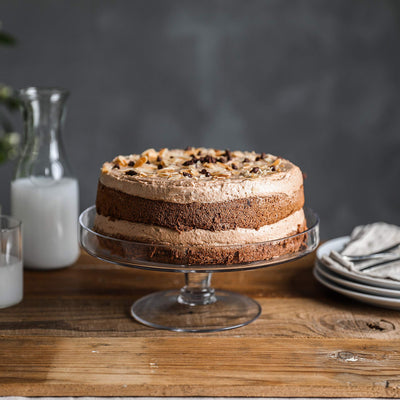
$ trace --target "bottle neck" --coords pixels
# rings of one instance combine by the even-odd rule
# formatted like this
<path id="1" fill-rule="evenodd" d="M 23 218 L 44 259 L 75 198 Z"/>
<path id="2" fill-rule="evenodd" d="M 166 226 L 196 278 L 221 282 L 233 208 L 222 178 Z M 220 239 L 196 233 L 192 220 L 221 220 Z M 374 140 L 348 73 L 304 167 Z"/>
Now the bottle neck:
<path id="1" fill-rule="evenodd" d="M 64 153 L 61 135 L 65 117 L 66 107 L 67 92 L 57 89 L 50 89 L 28 88 L 20 91 L 20 98 L 23 105 L 23 109 L 25 125 L 25 141 L 22 155 L 17 170 L 16 178 L 30 176 L 35 176 L 52 178 L 58 180 L 65 176 L 70 175 L 67 161 Z"/>

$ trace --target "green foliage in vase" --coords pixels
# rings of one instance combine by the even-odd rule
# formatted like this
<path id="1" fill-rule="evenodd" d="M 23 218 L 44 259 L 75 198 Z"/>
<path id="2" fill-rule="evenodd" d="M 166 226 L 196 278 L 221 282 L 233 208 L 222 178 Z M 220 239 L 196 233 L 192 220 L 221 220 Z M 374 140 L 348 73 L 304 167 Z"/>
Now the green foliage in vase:
<path id="1" fill-rule="evenodd" d="M 15 90 L 6 84 L 0 83 L 0 164 L 17 156 L 20 141 L 20 137 L 19 133 L 15 132 L 13 126 L 9 117 L 9 113 L 18 110 L 20 106 L 19 101 L 16 95 Z M 16 39 L 11 35 L 2 29 L 2 25 L 0 20 L 0 46 L 14 46 L 16 43 Z"/>

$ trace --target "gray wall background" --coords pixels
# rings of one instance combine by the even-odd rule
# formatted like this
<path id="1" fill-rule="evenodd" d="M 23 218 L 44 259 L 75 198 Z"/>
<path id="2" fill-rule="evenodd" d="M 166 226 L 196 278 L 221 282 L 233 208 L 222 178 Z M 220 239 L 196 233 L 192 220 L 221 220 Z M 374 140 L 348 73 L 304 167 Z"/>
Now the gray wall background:
<path id="1" fill-rule="evenodd" d="M 102 162 L 120 154 L 140 152 L 149 147 L 184 147 L 188 145 L 263 151 L 283 156 L 297 163 L 307 174 L 306 187 L 307 203 L 320 213 L 323 239 L 348 233 L 354 225 L 380 220 L 400 224 L 400 1 L 324 0 L 181 0 L 48 1 L 0 0 L 0 18 L 5 29 L 16 35 L 20 43 L 14 48 L 0 48 L 0 80 L 17 88 L 28 86 L 61 86 L 70 89 L 69 109 L 64 138 L 70 161 L 80 182 L 82 209 L 94 203 L 99 169 Z M 9 212 L 9 186 L 14 164 L 0 165 L 0 204 Z"/>

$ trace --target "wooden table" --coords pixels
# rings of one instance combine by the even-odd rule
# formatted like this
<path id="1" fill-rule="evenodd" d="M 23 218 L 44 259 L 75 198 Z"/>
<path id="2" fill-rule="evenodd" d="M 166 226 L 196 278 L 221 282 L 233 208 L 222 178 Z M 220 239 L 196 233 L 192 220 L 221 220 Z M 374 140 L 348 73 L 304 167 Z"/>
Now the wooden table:
<path id="1" fill-rule="evenodd" d="M 259 300 L 263 310 L 261 318 L 246 327 L 223 332 L 206 334 L 178 333 L 151 329 L 135 322 L 128 313 L 134 300 L 148 293 L 165 288 L 179 288 L 183 283 L 183 274 L 149 272 L 106 264 L 83 254 L 76 265 L 67 269 L 47 272 L 25 271 L 25 298 L 21 304 L 0 311 L 0 395 L 45 396 L 203 396 L 366 397 L 400 397 L 400 313 L 368 306 L 347 299 L 320 286 L 312 276 L 313 255 L 289 264 L 252 271 L 214 274 L 214 287 L 238 291 Z"/>

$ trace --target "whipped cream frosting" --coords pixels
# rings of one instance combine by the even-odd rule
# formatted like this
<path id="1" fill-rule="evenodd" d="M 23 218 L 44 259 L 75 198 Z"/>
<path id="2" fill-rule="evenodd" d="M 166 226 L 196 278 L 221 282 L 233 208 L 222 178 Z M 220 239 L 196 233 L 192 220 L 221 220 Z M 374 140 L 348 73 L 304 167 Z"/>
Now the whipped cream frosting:
<path id="1" fill-rule="evenodd" d="M 153 149 L 147 150 L 141 154 L 135 154 L 127 156 L 118 156 L 111 162 L 104 163 L 100 179 L 102 184 L 113 189 L 135 196 L 153 200 L 159 200 L 183 204 L 193 202 L 207 203 L 229 201 L 237 199 L 259 196 L 265 196 L 275 193 L 284 193 L 290 196 L 302 189 L 303 177 L 301 170 L 289 161 L 270 154 L 250 152 L 220 150 L 201 148 L 191 148 L 187 150 L 177 149 L 173 150 L 163 149 L 158 152 Z"/>
<path id="2" fill-rule="evenodd" d="M 233 230 L 213 231 L 198 229 L 179 232 L 168 228 L 157 226 L 112 219 L 101 215 L 96 215 L 95 224 L 96 229 L 109 236 L 121 235 L 125 237 L 129 240 L 170 245 L 191 246 L 249 244 L 279 239 L 295 234 L 296 227 L 305 225 L 305 218 L 303 208 L 276 223 L 264 226 L 257 230 L 253 229 L 238 228 Z"/>

